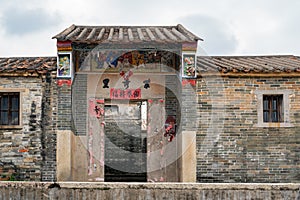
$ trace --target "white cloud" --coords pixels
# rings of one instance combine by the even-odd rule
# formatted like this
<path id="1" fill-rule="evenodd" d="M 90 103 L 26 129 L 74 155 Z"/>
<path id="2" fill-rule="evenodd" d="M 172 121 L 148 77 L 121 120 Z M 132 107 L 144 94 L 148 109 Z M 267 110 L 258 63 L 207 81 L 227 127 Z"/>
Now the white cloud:
<path id="1" fill-rule="evenodd" d="M 198 42 L 198 46 L 203 50 L 198 53 L 202 54 L 206 54 L 210 55 L 214 54 L 224 54 L 228 55 L 233 53 L 235 50 L 237 45 L 237 41 L 236 37 L 231 29 L 231 25 L 219 19 L 213 18 L 208 16 L 198 15 L 190 15 L 192 16 L 187 16 L 179 19 L 180 23 L 184 24 L 188 29 L 198 36 L 205 40 L 202 42 Z"/>
<path id="2" fill-rule="evenodd" d="M 52 26 L 56 25 L 60 20 L 60 16 L 58 15 L 51 15 L 45 12 L 46 11 L 40 8 L 27 10 L 18 8 L 19 9 L 13 8 L 9 8 L 3 12 L 2 23 L 2 24 L 7 35 L 20 35 L 20 36 L 39 31 L 42 31 L 51 27 Z"/>
<path id="3" fill-rule="evenodd" d="M 11 0 L 0 2 L 0 39 L 1 45 L 0 56 L 7 56 L 26 55 L 30 56 L 49 55 L 55 55 L 55 41 L 50 38 L 73 24 L 86 25 L 174 25 L 181 23 L 199 36 L 206 40 L 199 45 L 210 55 L 271 54 L 291 54 L 300 55 L 299 45 L 300 41 L 298 24 L 300 1 L 296 0 L 283 1 L 277 0 L 255 0 L 251 1 L 229 0 L 220 1 L 190 0 L 183 1 L 179 0 L 154 0 L 150 1 L 134 0 L 112 0 L 108 1 L 102 0 L 41 0 Z"/>

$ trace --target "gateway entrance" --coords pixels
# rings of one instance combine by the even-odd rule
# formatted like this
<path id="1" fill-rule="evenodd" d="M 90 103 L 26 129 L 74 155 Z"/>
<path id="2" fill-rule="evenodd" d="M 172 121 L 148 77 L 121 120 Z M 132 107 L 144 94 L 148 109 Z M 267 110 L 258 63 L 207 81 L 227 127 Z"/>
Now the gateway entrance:
<path id="1" fill-rule="evenodd" d="M 146 144 L 147 132 L 144 128 L 145 124 L 144 114 L 147 108 L 147 102 L 143 101 L 114 100 L 112 101 L 105 101 L 105 165 L 104 167 L 105 181 L 120 182 L 126 181 L 139 182 L 147 182 L 147 163 Z"/>

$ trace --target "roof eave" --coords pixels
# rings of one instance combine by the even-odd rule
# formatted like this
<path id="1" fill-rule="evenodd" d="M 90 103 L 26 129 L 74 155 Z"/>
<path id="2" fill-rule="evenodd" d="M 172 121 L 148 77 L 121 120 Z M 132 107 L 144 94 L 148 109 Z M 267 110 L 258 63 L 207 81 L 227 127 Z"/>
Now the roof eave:
<path id="1" fill-rule="evenodd" d="M 201 40 L 199 41 L 204 41 L 204 40 L 191 32 L 185 28 L 182 24 L 178 24 L 177 27 L 178 29 L 183 31 L 187 33 L 189 36 L 193 37 L 195 41 Z"/>
<path id="2" fill-rule="evenodd" d="M 63 36 L 61 35 L 67 35 L 71 32 L 77 27 L 75 26 L 77 25 L 73 24 L 68 28 L 67 28 L 58 34 L 52 37 L 52 39 L 56 39 L 62 41 L 66 41 L 66 39 L 61 37 Z"/>

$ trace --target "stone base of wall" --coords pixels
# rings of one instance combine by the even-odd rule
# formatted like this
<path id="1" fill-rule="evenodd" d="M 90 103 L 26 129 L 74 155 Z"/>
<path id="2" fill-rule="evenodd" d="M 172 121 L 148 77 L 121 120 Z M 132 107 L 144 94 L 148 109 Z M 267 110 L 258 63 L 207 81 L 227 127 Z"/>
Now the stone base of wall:
<path id="1" fill-rule="evenodd" d="M 220 199 L 224 200 L 229 199 L 237 199 L 241 200 L 246 199 L 262 199 L 266 200 L 270 199 L 274 200 L 281 199 L 300 199 L 300 184 L 260 184 L 255 183 L 243 184 L 201 184 L 197 183 L 193 184 L 189 183 L 110 183 L 94 183 L 80 182 L 76 183 L 70 182 L 60 182 L 56 183 L 44 182 L 0 182 L 0 199 L 134 199 L 154 199 L 201 199 L 205 200 L 216 199 Z"/>

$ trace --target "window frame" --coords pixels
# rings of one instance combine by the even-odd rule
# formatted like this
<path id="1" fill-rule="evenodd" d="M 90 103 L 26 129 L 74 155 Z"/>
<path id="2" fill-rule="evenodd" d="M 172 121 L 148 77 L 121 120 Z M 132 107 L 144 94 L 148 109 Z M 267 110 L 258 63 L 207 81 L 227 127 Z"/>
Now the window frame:
<path id="1" fill-rule="evenodd" d="M 278 123 L 283 122 L 284 117 L 283 108 L 283 96 L 282 94 L 276 95 L 268 95 L 264 94 L 263 97 L 263 119 L 264 123 Z M 267 115 L 264 114 L 267 113 Z M 267 104 L 264 103 L 266 102 Z"/>
<path id="2" fill-rule="evenodd" d="M 290 100 L 289 96 L 293 93 L 289 90 L 258 90 L 254 92 L 257 98 L 257 122 L 256 127 L 293 127 L 293 126 L 290 122 Z M 276 122 L 264 122 L 264 110 L 263 105 L 264 95 L 267 96 L 277 96 L 282 95 L 282 105 L 281 112 L 282 118 L 280 121 Z"/>
<path id="3" fill-rule="evenodd" d="M 22 123 L 22 101 L 23 91 L 24 93 L 25 89 L 0 89 L 0 94 L 3 93 L 18 93 L 19 95 L 19 108 L 18 112 L 19 116 L 19 123 L 15 125 L 1 125 L 0 123 L 0 129 L 21 129 L 23 128 Z"/>

